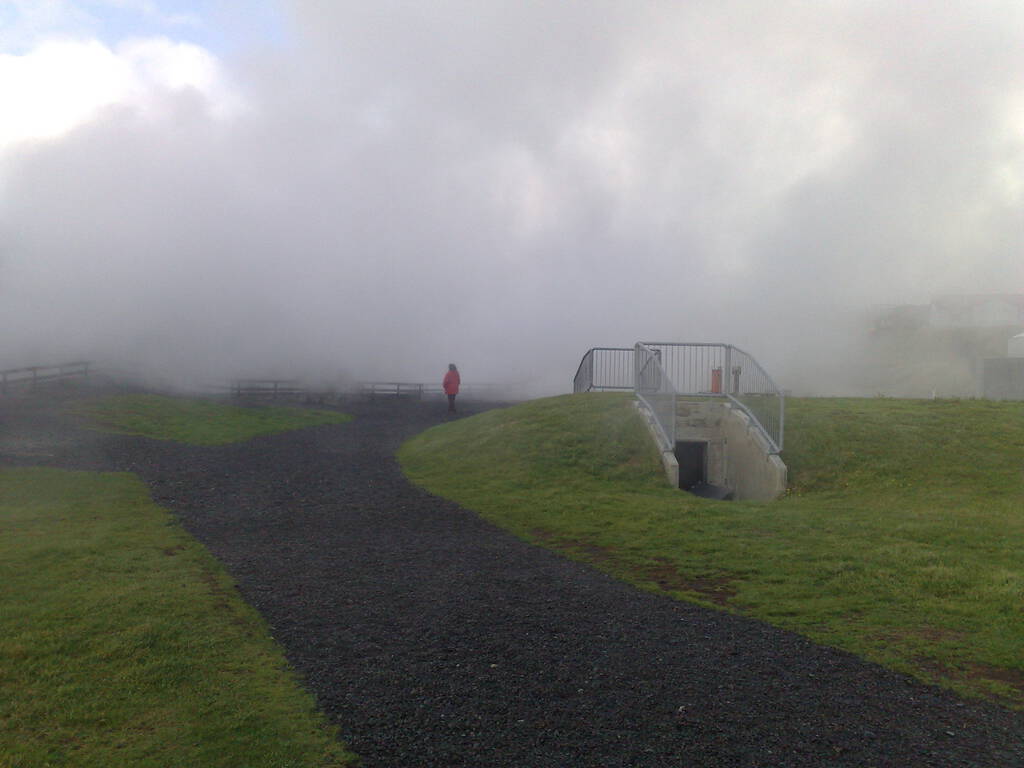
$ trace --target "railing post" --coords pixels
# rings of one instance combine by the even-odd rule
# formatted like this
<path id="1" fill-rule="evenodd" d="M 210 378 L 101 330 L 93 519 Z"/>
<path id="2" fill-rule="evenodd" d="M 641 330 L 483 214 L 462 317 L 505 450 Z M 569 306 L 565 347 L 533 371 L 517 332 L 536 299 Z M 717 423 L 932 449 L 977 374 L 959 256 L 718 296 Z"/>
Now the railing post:
<path id="1" fill-rule="evenodd" d="M 726 395 L 731 394 L 735 395 L 736 391 L 731 391 L 733 387 L 733 376 L 731 360 L 731 355 L 732 345 L 725 345 L 725 358 L 723 375 L 727 380 L 723 389 Z"/>
<path id="2" fill-rule="evenodd" d="M 634 394 L 639 395 L 640 389 L 640 344 L 637 342 L 634 346 L 633 371 Z"/>
<path id="3" fill-rule="evenodd" d="M 777 447 L 781 453 L 783 449 L 784 444 L 785 412 L 785 393 L 780 389 L 778 394 L 779 402 L 779 424 L 777 438 Z"/>

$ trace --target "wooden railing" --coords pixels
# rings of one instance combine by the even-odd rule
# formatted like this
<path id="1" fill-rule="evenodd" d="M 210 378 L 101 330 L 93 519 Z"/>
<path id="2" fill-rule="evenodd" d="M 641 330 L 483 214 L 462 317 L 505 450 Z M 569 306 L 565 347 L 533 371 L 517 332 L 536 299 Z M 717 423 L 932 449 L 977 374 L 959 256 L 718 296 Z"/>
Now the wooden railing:
<path id="1" fill-rule="evenodd" d="M 443 392 L 440 386 L 413 382 L 365 382 L 360 385 L 359 390 L 361 394 L 368 396 L 372 399 L 378 396 L 414 397 L 421 400 L 424 395 L 442 394 Z"/>
<path id="2" fill-rule="evenodd" d="M 239 379 L 231 381 L 230 386 L 231 394 L 236 397 L 254 397 L 275 399 L 301 397 L 307 394 L 307 389 L 296 379 Z"/>
<path id="3" fill-rule="evenodd" d="M 16 388 L 23 387 L 34 389 L 41 385 L 71 379 L 87 379 L 90 373 L 91 363 L 80 361 L 50 366 L 37 366 L 0 370 L 0 393 L 5 394 Z"/>

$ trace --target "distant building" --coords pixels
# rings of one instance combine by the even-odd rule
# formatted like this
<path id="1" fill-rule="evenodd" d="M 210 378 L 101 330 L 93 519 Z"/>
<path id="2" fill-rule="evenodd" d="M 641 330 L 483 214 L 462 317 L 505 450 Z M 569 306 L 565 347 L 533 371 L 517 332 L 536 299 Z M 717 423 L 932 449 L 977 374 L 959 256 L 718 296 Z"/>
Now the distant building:
<path id="1" fill-rule="evenodd" d="M 1024 400 L 1024 332 L 1011 338 L 1007 343 L 1007 357 L 991 358 L 983 360 L 982 375 L 982 396 L 989 399 L 1004 400 Z"/>
<path id="2" fill-rule="evenodd" d="M 1013 337 L 1008 341 L 1007 348 L 1007 356 L 1011 358 L 1024 358 L 1024 332 Z"/>
<path id="3" fill-rule="evenodd" d="M 871 325 L 875 331 L 933 328 L 985 328 L 1024 327 L 1024 294 L 952 294 L 938 297 L 923 305 L 891 305 L 875 306 Z"/>
<path id="4" fill-rule="evenodd" d="M 1014 326 L 1024 326 L 1024 294 L 962 294 L 944 296 L 934 299 L 930 305 L 929 326 L 939 328 L 988 328 Z"/>
<path id="5" fill-rule="evenodd" d="M 930 305 L 878 305 L 873 308 L 872 327 L 875 331 L 920 329 L 929 326 Z"/>
<path id="6" fill-rule="evenodd" d="M 1024 399 L 1024 356 L 1014 358 L 1013 352 L 1007 357 L 1008 347 L 1016 349 L 1024 343 L 1017 337 L 1024 329 L 1024 294 L 994 294 L 954 294 L 938 296 L 927 304 L 875 306 L 870 317 L 871 332 L 864 350 L 862 378 L 873 391 L 900 396 L 985 397 L 995 399 Z"/>

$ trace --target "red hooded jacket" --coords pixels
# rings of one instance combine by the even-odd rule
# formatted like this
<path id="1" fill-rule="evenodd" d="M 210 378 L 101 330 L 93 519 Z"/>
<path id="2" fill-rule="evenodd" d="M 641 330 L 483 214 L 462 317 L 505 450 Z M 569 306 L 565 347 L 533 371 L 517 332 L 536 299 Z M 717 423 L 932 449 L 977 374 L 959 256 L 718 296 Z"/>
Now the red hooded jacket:
<path id="1" fill-rule="evenodd" d="M 443 388 L 446 395 L 454 395 L 458 394 L 461 381 L 459 373 L 457 370 L 449 370 L 445 375 L 443 381 Z"/>

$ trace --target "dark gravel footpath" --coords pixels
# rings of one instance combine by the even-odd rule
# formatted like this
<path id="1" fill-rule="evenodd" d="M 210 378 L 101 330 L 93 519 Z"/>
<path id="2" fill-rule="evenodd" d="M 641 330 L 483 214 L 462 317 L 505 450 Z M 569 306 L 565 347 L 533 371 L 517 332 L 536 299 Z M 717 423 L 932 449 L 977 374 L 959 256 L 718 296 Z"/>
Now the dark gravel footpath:
<path id="1" fill-rule="evenodd" d="M 225 447 L 203 448 L 109 435 L 72 444 L 62 438 L 20 452 L 0 443 L 0 463 L 37 463 L 131 470 L 145 478 L 159 503 L 169 508 L 229 569 L 246 599 L 256 606 L 345 739 L 370 767 L 562 766 L 1024 766 L 1024 716 L 989 704 L 970 702 L 758 622 L 640 592 L 596 571 L 515 539 L 470 512 L 408 484 L 392 455 L 402 440 L 444 418 L 443 405 L 394 401 L 352 404 L 354 423 L 314 428 Z M 9 405 L 0 408 L 0 426 L 18 421 Z M 50 430 L 65 436 L 71 425 L 49 421 Z"/>

